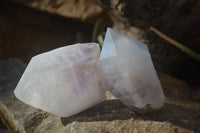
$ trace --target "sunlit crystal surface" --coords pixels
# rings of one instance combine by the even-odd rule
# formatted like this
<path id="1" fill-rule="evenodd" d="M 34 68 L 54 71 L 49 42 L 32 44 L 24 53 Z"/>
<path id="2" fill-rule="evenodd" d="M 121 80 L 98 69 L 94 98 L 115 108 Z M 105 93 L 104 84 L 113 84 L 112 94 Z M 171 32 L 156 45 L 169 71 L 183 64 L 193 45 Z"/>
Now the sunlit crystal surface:
<path id="1" fill-rule="evenodd" d="M 131 108 L 147 109 L 149 108 L 158 109 L 163 105 L 165 97 L 161 86 L 155 70 L 153 65 L 149 51 L 146 45 L 138 41 L 119 32 L 108 27 L 106 34 L 102 50 L 100 57 L 99 65 L 102 72 L 103 78 L 105 79 L 107 88 L 113 93 L 113 95 L 120 99 L 124 104 Z"/>
<path id="2" fill-rule="evenodd" d="M 33 106 L 54 114 L 65 117 L 75 114 L 84 110 L 88 108 L 93 105 L 105 100 L 105 94 L 103 88 L 102 78 L 99 70 L 98 61 L 100 53 L 99 45 L 94 43 L 87 43 L 83 44 L 77 44 L 69 46 L 59 48 L 36 56 L 32 58 L 27 67 L 14 92 L 16 97 L 26 103 Z"/>

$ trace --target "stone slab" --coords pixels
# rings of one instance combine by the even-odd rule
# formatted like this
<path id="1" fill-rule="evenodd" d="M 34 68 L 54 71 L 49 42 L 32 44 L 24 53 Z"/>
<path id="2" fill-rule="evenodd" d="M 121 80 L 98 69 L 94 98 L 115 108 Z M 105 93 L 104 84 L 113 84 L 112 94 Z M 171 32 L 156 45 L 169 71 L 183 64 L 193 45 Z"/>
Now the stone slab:
<path id="1" fill-rule="evenodd" d="M 195 101 L 190 100 L 189 89 L 187 84 L 182 81 L 161 73 L 159 75 L 164 91 L 167 95 L 166 101 L 164 107 L 159 110 L 155 112 L 149 113 L 144 115 L 138 114 L 130 110 L 122 104 L 119 100 L 114 98 L 108 91 L 107 94 L 107 100 L 84 111 L 80 113 L 70 117 L 62 118 L 40 110 L 32 107 L 23 103 L 17 99 L 13 96 L 13 91 L 18 81 L 24 70 L 26 65 L 20 61 L 16 59 L 8 59 L 10 60 L 0 62 L 0 117 L 11 132 L 24 133 L 50 132 L 66 133 L 64 132 L 78 133 L 109 132 L 113 133 L 122 132 L 143 132 L 154 133 L 152 132 L 169 133 L 200 132 L 200 103 Z M 184 90 L 186 90 L 186 94 L 185 95 Z M 170 93 L 174 93 L 173 95 Z"/>

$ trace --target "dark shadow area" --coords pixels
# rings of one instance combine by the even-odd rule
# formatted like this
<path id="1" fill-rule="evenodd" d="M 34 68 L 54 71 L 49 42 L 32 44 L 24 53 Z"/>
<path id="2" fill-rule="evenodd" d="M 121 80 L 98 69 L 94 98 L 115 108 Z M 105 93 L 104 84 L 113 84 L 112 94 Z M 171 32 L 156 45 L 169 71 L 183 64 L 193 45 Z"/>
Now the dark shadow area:
<path id="1" fill-rule="evenodd" d="M 3 91 L 5 91 L 6 92 L 10 90 L 12 92 L 15 88 L 23 73 L 26 67 L 26 65 L 20 61 L 16 59 L 8 59 L 10 60 L 2 61 L 0 63 L 0 86 L 1 86 L 0 90 L 3 92 L 1 92 L 4 96 Z"/>
<path id="2" fill-rule="evenodd" d="M 17 58 L 21 59 L 26 62 L 30 60 L 31 57 L 37 54 L 44 52 L 63 46 L 69 45 L 74 43 L 89 42 L 91 41 L 92 32 L 93 28 L 93 25 L 80 22 L 76 20 L 63 17 L 57 15 L 51 14 L 34 9 L 30 8 L 11 2 L 5 0 L 1 0 L 0 3 L 0 60 L 4 60 L 10 58 Z"/>
<path id="3" fill-rule="evenodd" d="M 153 26 L 168 36 L 171 37 L 177 41 L 199 53 L 200 53 L 200 49 L 199 45 L 200 39 L 200 27 L 198 26 L 200 22 L 200 11 L 199 13 L 200 2 L 196 0 L 192 1 L 188 0 L 177 2 L 172 1 L 174 0 L 166 0 L 162 1 L 156 0 L 138 0 L 130 1 L 122 0 L 122 2 L 128 3 L 124 9 L 124 13 L 123 17 L 127 19 L 128 23 L 132 26 L 137 27 L 145 31 L 144 37 L 149 47 L 153 61 L 155 66 L 159 71 L 167 73 L 177 78 L 187 81 L 191 86 L 195 86 L 199 85 L 200 79 L 199 77 L 200 73 L 199 69 L 200 67 L 200 62 L 195 60 L 187 54 L 183 52 L 179 49 L 164 40 L 156 35 L 148 29 Z"/>
<path id="4" fill-rule="evenodd" d="M 200 124 L 199 119 L 200 121 L 200 112 L 197 110 L 190 108 L 179 106 L 172 104 L 166 103 L 163 108 L 160 109 L 160 110 L 141 115 L 142 114 L 135 113 L 130 110 L 126 107 L 118 100 L 107 100 L 94 106 L 82 112 L 72 116 L 71 117 L 61 118 L 62 125 L 66 125 L 75 121 L 82 122 L 103 121 L 124 120 L 126 120 L 132 118 L 137 119 L 154 121 L 167 122 L 172 124 L 178 126 L 194 131 L 199 131 Z"/>
<path id="5" fill-rule="evenodd" d="M 3 123 L 2 122 L 0 117 L 0 133 L 2 132 L 2 133 L 7 131 L 7 129 Z"/>
<path id="6" fill-rule="evenodd" d="M 61 117 L 61 122 L 62 120 L 63 125 L 66 125 L 76 120 L 78 119 L 76 118 L 84 118 L 79 120 L 81 122 L 87 121 L 85 122 L 94 121 L 111 121 L 116 119 L 120 119 L 116 117 L 112 118 L 108 118 L 100 117 L 102 114 L 102 116 L 107 114 L 111 114 L 113 110 L 118 110 L 126 108 L 123 104 L 123 103 L 116 99 L 117 100 L 107 100 L 96 105 L 84 111 L 72 116 L 68 117 L 64 118 L 66 117 Z M 131 117 L 129 117 L 124 117 L 124 119 L 127 119 Z M 92 118 L 90 119 L 87 118 Z"/>
<path id="7" fill-rule="evenodd" d="M 176 104 L 166 103 L 163 108 L 162 107 L 159 111 L 153 112 L 150 113 L 145 115 L 147 118 L 146 120 L 149 120 L 158 121 L 172 123 L 174 125 L 175 125 L 194 131 L 199 131 L 200 127 L 200 114 L 199 110 L 198 110 L 191 108 L 180 106 L 174 105 Z"/>
<path id="8" fill-rule="evenodd" d="M 115 24 L 118 23 L 123 26 L 127 26 L 127 31 L 130 31 L 129 26 L 138 28 L 144 32 L 143 38 L 148 46 L 151 54 L 152 59 L 157 70 L 171 75 L 174 77 L 187 81 L 191 86 L 195 87 L 199 85 L 200 79 L 199 77 L 200 73 L 199 69 L 200 67 L 200 62 L 196 61 L 191 57 L 187 54 L 183 52 L 179 49 L 167 42 L 148 29 L 153 26 L 163 33 L 179 42 L 197 52 L 200 53 L 200 48 L 199 44 L 200 40 L 200 29 L 199 25 L 200 21 L 200 1 L 196 0 L 185 0 L 181 1 L 165 0 L 159 1 L 161 0 L 122 0 L 118 1 L 114 0 L 110 0 L 109 2 L 103 2 L 106 0 L 93 0 L 104 8 L 109 9 L 108 11 Z"/>

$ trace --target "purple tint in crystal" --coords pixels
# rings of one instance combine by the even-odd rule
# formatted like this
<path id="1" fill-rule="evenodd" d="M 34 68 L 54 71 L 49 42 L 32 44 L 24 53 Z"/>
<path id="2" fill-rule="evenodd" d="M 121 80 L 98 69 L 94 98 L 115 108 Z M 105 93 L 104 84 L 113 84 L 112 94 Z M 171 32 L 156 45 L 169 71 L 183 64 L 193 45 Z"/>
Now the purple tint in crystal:
<path id="1" fill-rule="evenodd" d="M 25 103 L 60 116 L 65 117 L 78 113 L 104 100 L 105 100 L 105 93 L 103 88 L 103 82 L 98 65 L 98 61 L 100 53 L 100 49 L 98 44 L 94 43 L 86 43 L 84 44 L 77 44 L 69 46 L 59 48 L 36 56 L 32 58 L 27 67 L 16 88 L 14 92 L 16 97 Z"/>
<path id="2" fill-rule="evenodd" d="M 131 108 L 135 110 L 146 109 L 152 108 L 150 109 L 157 109 L 163 106 L 165 97 L 161 86 L 155 70 L 153 65 L 149 51 L 146 45 L 140 42 L 117 31 L 110 28 L 108 28 L 106 34 L 102 50 L 100 57 L 99 64 L 103 77 L 106 83 L 107 88 L 111 91 L 111 93 L 122 101 L 126 105 Z"/>

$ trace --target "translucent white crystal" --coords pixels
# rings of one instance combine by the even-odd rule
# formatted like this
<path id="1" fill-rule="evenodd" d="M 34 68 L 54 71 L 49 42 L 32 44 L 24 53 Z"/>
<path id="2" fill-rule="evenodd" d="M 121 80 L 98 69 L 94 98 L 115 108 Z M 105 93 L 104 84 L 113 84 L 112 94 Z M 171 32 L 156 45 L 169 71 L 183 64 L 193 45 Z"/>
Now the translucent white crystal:
<path id="1" fill-rule="evenodd" d="M 14 92 L 16 97 L 26 103 L 33 106 L 60 116 L 64 117 L 72 115 L 82 111 L 88 108 L 93 105 L 105 100 L 105 93 L 102 87 L 102 79 L 99 68 L 98 63 L 100 52 L 99 45 L 94 43 L 87 43 L 85 44 L 77 44 L 69 46 L 59 48 L 36 56 L 32 58 L 25 71 L 16 88 Z"/>
<path id="2" fill-rule="evenodd" d="M 100 57 L 99 65 L 102 72 L 103 77 L 106 82 L 106 85 L 109 90 L 126 105 L 131 108 L 147 109 L 151 108 L 156 109 L 160 108 L 163 105 L 165 97 L 151 59 L 149 51 L 146 45 L 138 41 L 119 32 L 108 27 L 106 34 L 102 50 Z"/>

